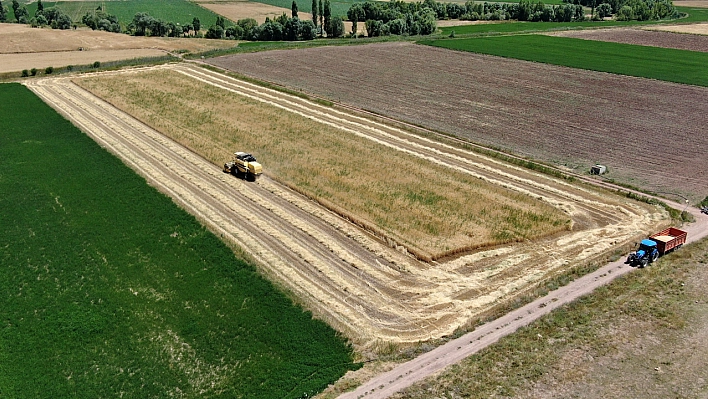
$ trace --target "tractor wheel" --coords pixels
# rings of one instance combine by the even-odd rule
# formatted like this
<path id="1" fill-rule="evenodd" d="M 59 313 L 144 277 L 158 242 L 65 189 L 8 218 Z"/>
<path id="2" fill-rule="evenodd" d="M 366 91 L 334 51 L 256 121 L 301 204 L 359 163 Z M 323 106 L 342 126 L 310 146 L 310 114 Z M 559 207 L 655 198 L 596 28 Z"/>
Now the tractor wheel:
<path id="1" fill-rule="evenodd" d="M 643 268 L 647 266 L 648 264 L 648 260 L 645 258 L 640 261 L 640 268 Z"/>
<path id="2" fill-rule="evenodd" d="M 658 252 L 654 252 L 652 256 L 650 262 L 651 263 L 655 262 L 658 258 L 659 256 Z"/>

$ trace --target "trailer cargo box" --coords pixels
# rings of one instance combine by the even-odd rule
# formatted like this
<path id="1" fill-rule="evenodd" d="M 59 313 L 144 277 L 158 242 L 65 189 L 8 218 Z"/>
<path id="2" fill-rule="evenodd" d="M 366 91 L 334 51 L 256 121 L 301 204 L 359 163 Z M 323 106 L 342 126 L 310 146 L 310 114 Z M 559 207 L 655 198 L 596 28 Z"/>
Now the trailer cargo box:
<path id="1" fill-rule="evenodd" d="M 657 243 L 657 248 L 660 254 L 663 255 L 667 252 L 669 252 L 681 246 L 686 242 L 687 232 L 681 230 L 676 228 L 672 227 L 650 236 L 650 238 Z"/>

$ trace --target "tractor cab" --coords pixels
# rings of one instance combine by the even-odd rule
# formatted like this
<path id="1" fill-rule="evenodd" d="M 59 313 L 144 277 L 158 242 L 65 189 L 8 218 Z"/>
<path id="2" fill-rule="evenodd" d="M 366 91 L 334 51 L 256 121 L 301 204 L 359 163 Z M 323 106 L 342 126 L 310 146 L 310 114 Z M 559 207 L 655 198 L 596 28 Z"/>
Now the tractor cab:
<path id="1" fill-rule="evenodd" d="M 641 242 L 637 251 L 638 256 L 641 251 L 643 256 L 643 254 L 650 254 L 654 251 L 655 251 L 657 247 L 657 243 L 655 241 L 648 239 L 643 239 Z"/>

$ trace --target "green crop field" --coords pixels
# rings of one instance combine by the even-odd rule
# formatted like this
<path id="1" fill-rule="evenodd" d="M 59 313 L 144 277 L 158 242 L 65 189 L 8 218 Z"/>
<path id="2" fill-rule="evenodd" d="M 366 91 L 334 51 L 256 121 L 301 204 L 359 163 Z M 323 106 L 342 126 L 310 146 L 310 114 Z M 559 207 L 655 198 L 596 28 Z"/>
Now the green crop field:
<path id="1" fill-rule="evenodd" d="M 69 15 L 75 23 L 80 22 L 83 15 L 94 10 L 100 6 L 104 6 L 107 13 L 114 15 L 124 24 L 130 23 L 137 12 L 145 12 L 156 18 L 169 22 L 179 23 L 183 25 L 191 23 L 194 17 L 199 18 L 203 27 L 208 27 L 216 22 L 217 15 L 211 11 L 187 0 L 110 0 L 108 1 L 71 1 L 43 2 L 44 8 L 57 7 Z M 35 15 L 38 3 L 34 2 L 27 6 L 30 15 Z M 10 15 L 14 18 L 10 10 Z"/>
<path id="2" fill-rule="evenodd" d="M 539 35 L 514 35 L 510 36 L 433 40 L 422 41 L 418 43 L 456 50 L 488 54 L 524 60 L 578 68 L 702 86 L 708 86 L 708 53 L 653 47 Z"/>
<path id="3" fill-rule="evenodd" d="M 0 398 L 159 398 L 164 397 L 297 398 L 316 393 L 357 365 L 352 362 L 351 348 L 332 329 L 297 306 L 258 274 L 254 267 L 236 258 L 232 251 L 193 218 L 37 98 L 32 92 L 18 84 L 1 84 L 0 89 L 0 335 Z"/>
<path id="4" fill-rule="evenodd" d="M 330 7 L 332 16 L 342 16 L 346 17 L 348 9 L 350 8 L 352 4 L 367 1 L 365 0 L 330 0 Z M 292 0 L 252 0 L 255 2 L 271 5 L 288 9 L 291 9 L 292 4 Z M 296 0 L 299 9 L 297 10 L 310 13 L 312 10 L 312 0 Z"/>
<path id="5" fill-rule="evenodd" d="M 612 20 L 606 21 L 561 22 L 524 22 L 512 21 L 489 24 L 470 25 L 447 27 L 440 28 L 443 35 L 448 36 L 454 31 L 456 36 L 464 35 L 479 36 L 499 34 L 540 32 L 559 30 L 593 28 L 616 27 L 624 26 L 629 27 L 640 25 L 665 24 L 668 23 L 687 23 L 704 22 L 708 21 L 708 9 L 681 7 L 675 7 L 682 13 L 687 14 L 687 17 L 676 20 L 652 21 L 616 21 Z M 555 4 L 546 2 L 546 4 Z"/>

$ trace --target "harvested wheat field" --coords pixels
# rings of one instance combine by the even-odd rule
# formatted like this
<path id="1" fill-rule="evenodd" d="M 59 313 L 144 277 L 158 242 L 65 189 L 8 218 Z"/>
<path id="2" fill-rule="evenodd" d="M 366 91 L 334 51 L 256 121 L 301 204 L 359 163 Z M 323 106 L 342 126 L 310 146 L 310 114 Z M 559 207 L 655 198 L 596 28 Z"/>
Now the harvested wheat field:
<path id="1" fill-rule="evenodd" d="M 476 142 L 556 164 L 584 174 L 596 162 L 608 165 L 611 177 L 618 181 L 657 191 L 683 194 L 697 202 L 705 197 L 708 184 L 708 137 L 704 133 L 708 120 L 708 88 L 683 85 L 568 68 L 442 49 L 406 43 L 387 43 L 347 47 L 326 47 L 289 51 L 276 51 L 220 57 L 209 60 L 212 64 L 412 123 L 453 134 Z"/>
<path id="2" fill-rule="evenodd" d="M 291 9 L 279 7 L 247 0 L 207 0 L 203 1 L 199 0 L 199 5 L 208 9 L 216 13 L 224 16 L 233 21 L 249 18 L 255 19 L 260 24 L 264 23 L 266 18 L 273 19 L 285 13 L 287 16 L 291 16 Z M 300 11 L 297 16 L 302 20 L 312 20 L 312 14 Z M 352 21 L 344 21 L 344 30 L 346 34 L 352 32 Z M 365 34 L 365 28 L 364 23 L 359 23 L 356 30 L 361 34 Z"/>
<path id="3" fill-rule="evenodd" d="M 652 30 L 638 29 L 607 29 L 564 31 L 550 34 L 554 36 L 570 37 L 582 39 L 621 43 L 637 45 L 670 48 L 693 51 L 708 52 L 708 35 L 687 34 L 683 33 L 676 33 L 669 28 L 668 31 L 658 31 L 652 26 Z M 704 25 L 708 30 L 708 25 Z"/>
<path id="4" fill-rule="evenodd" d="M 84 29 L 74 30 L 55 30 L 47 28 L 32 28 L 26 25 L 14 24 L 0 24 L 0 72 L 11 72 L 34 68 L 58 67 L 87 64 L 97 61 L 104 62 L 147 57 L 161 56 L 171 52 L 199 52 L 219 48 L 228 48 L 236 45 L 235 41 L 186 38 L 133 37 L 129 35 Z"/>
<path id="5" fill-rule="evenodd" d="M 257 262 L 263 272 L 312 311 L 351 338 L 363 351 L 380 341 L 412 342 L 445 336 L 498 305 L 524 294 L 530 287 L 570 267 L 592 261 L 667 223 L 664 210 L 556 179 L 403 131 L 396 127 L 245 82 L 198 67 L 181 64 L 120 72 L 103 73 L 74 80 L 110 100 L 108 104 L 63 78 L 31 80 L 27 83 L 36 93 L 222 237 L 240 248 Z M 572 228 L 544 237 L 484 248 L 426 263 L 407 255 L 404 248 L 365 226 L 356 225 L 265 175 L 254 184 L 223 173 L 219 165 L 233 152 L 253 143 L 247 136 L 260 136 L 276 147 L 255 153 L 273 176 L 289 176 L 283 166 L 300 164 L 298 158 L 314 159 L 320 170 L 308 180 L 310 184 L 337 174 L 345 184 L 349 171 L 343 164 L 356 159 L 369 174 L 363 179 L 382 194 L 393 194 L 400 178 L 415 187 L 400 205 L 416 212 L 417 203 L 438 200 L 419 185 L 419 168 L 434 170 L 434 179 L 448 182 L 447 173 L 460 179 L 450 191 L 464 190 L 471 195 L 486 195 L 507 211 L 512 220 L 523 215 L 513 211 L 516 200 L 540 210 L 552 208 L 548 216 L 571 220 Z M 340 160 L 330 162 L 308 147 L 293 151 L 290 136 L 312 137 L 330 129 L 338 129 L 342 147 L 338 150 L 331 138 L 317 135 L 322 153 L 339 154 Z M 396 173 L 369 168 L 368 160 L 396 149 Z M 379 195 L 367 193 L 358 202 L 373 203 Z M 477 218 L 494 218 L 493 213 L 478 208 Z M 178 108 L 190 118 L 174 114 L 173 109 Z M 116 81 L 134 90 L 126 93 Z M 531 223 L 549 224 L 543 217 Z M 253 119 L 244 112 L 255 112 L 258 117 Z M 383 179 L 391 180 L 390 186 L 380 184 Z M 180 90 L 190 90 L 190 96 L 181 95 Z M 204 131 L 198 125 L 211 126 Z"/>

